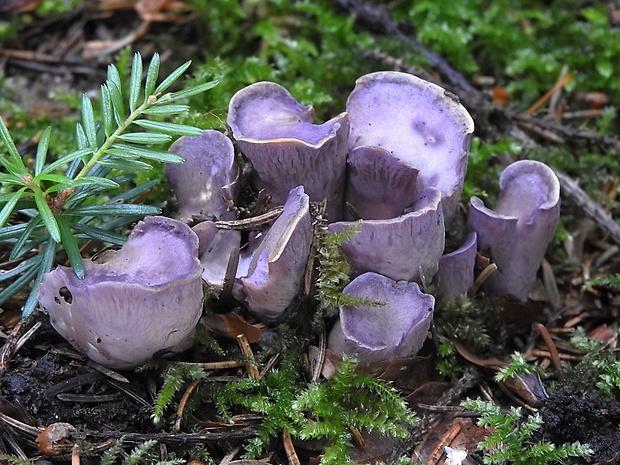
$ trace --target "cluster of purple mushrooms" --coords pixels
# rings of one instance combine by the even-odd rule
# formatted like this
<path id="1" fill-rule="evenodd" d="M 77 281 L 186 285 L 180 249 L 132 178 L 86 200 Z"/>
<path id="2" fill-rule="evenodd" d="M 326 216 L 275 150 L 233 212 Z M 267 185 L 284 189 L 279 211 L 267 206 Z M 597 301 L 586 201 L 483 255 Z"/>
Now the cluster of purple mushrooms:
<path id="1" fill-rule="evenodd" d="M 218 227 L 216 220 L 234 220 L 239 196 L 239 168 L 232 139 L 212 129 L 197 137 L 182 137 L 169 148 L 186 162 L 167 165 L 165 173 L 179 203 L 179 219 L 151 216 L 138 223 L 122 248 L 86 262 L 85 279 L 79 280 L 70 268 L 60 266 L 46 275 L 40 289 L 40 302 L 58 332 L 95 362 L 115 368 L 131 368 L 161 353 L 185 350 L 191 343 L 193 331 L 203 311 L 204 287 L 221 291 L 232 256 L 239 255 L 232 295 L 246 310 L 265 322 L 278 320 L 300 294 L 314 236 L 310 203 L 322 202 L 329 232 L 341 232 L 358 224 L 357 234 L 341 246 L 350 264 L 352 278 L 343 293 L 383 303 L 377 306 L 343 306 L 328 338 L 328 349 L 366 363 L 416 355 L 426 339 L 436 299 L 422 290 L 432 281 L 436 297 L 464 295 L 474 282 L 474 265 L 478 250 L 490 257 L 499 269 L 484 282 L 486 293 L 526 300 L 535 283 L 536 275 L 559 218 L 559 182 L 552 170 L 541 162 L 522 160 L 507 166 L 500 178 L 500 196 L 493 211 L 475 196 L 471 200 L 468 229 L 460 248 L 445 254 L 445 231 L 455 214 L 464 184 L 473 120 L 456 98 L 437 85 L 401 72 L 378 72 L 361 77 L 348 98 L 345 112 L 322 124 L 315 124 L 313 107 L 301 105 L 284 87 L 272 82 L 257 82 L 237 92 L 230 102 L 227 122 L 238 150 L 251 164 L 254 187 L 269 195 L 274 206 L 283 205 L 282 213 L 270 226 L 242 238 L 240 231 Z M 190 228 L 189 218 L 211 218 Z"/>

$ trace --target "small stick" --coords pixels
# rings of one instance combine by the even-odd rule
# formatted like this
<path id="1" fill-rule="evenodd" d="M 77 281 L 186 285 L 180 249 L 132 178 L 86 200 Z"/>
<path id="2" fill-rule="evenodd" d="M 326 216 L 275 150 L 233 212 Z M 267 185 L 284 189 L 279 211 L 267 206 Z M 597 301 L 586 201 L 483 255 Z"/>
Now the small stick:
<path id="1" fill-rule="evenodd" d="M 576 73 L 573 72 L 565 77 L 559 81 L 547 92 L 531 107 L 527 110 L 526 114 L 531 115 L 534 113 L 545 103 L 558 91 L 575 77 Z"/>
<path id="2" fill-rule="evenodd" d="M 290 465 L 301 465 L 292 442 L 291 436 L 288 430 L 284 429 L 282 433 L 283 443 L 286 454 Z"/>
<path id="3" fill-rule="evenodd" d="M 147 408 L 151 408 L 153 406 L 149 402 L 134 392 L 129 389 L 127 389 L 124 385 L 113 380 L 107 380 L 107 383 L 126 395 L 131 398 L 139 404 Z"/>
<path id="4" fill-rule="evenodd" d="M 323 320 L 321 326 L 321 331 L 319 334 L 319 353 L 314 365 L 312 368 L 312 372 L 311 381 L 316 382 L 321 374 L 325 362 L 326 350 L 326 332 Z"/>
<path id="5" fill-rule="evenodd" d="M 19 350 L 34 334 L 41 326 L 43 322 L 39 321 L 34 325 L 21 337 L 19 339 L 16 343 L 11 355 L 15 355 Z"/>
<path id="6" fill-rule="evenodd" d="M 236 454 L 240 451 L 241 447 L 242 446 L 238 446 L 225 456 L 222 460 L 219 465 L 227 465 L 232 461 Z"/>
<path id="7" fill-rule="evenodd" d="M 254 356 L 253 352 L 247 338 L 244 334 L 239 334 L 237 337 L 237 341 L 241 351 L 247 360 L 245 364 L 249 377 L 253 380 L 259 380 L 259 372 Z"/>
<path id="8" fill-rule="evenodd" d="M 528 354 L 535 357 L 540 357 L 547 358 L 551 359 L 551 352 L 535 349 L 533 349 L 529 351 L 528 350 Z M 572 361 L 579 361 L 583 360 L 583 357 L 564 353 L 559 353 L 558 355 L 559 359 L 563 360 Z"/>
<path id="9" fill-rule="evenodd" d="M 589 317 L 589 315 L 587 312 L 583 312 L 578 315 L 574 317 L 567 321 L 564 325 L 565 328 L 571 328 L 575 326 L 585 319 Z"/>
<path id="10" fill-rule="evenodd" d="M 545 326 L 541 324 L 537 324 L 537 328 L 549 350 L 550 356 L 553 364 L 556 369 L 561 369 L 561 360 L 558 353 L 557 348 L 550 334 L 547 330 Z"/>
<path id="11" fill-rule="evenodd" d="M 282 354 L 278 353 L 273 356 L 270 359 L 267 363 L 263 370 L 259 373 L 258 380 L 261 380 L 268 373 L 272 370 L 275 365 L 279 362 L 281 358 L 281 355 Z"/>
<path id="12" fill-rule="evenodd" d="M 80 461 L 79 446 L 76 442 L 72 448 L 71 459 L 71 465 L 80 465 Z"/>
<path id="13" fill-rule="evenodd" d="M 0 371 L 6 370 L 9 361 L 13 353 L 15 345 L 16 337 L 20 334 L 21 330 L 24 325 L 24 320 L 20 320 L 14 327 L 2 348 L 0 350 Z"/>
<path id="14" fill-rule="evenodd" d="M 479 274 L 474 283 L 468 292 L 468 295 L 472 296 L 476 294 L 479 289 L 489 276 L 496 271 L 497 271 L 498 267 L 495 263 L 491 263 Z"/>
<path id="15" fill-rule="evenodd" d="M 555 278 L 552 267 L 547 260 L 543 260 L 542 265 L 542 269 L 543 281 L 549 303 L 554 310 L 560 308 L 560 303 L 561 299 L 558 287 Z"/>
<path id="16" fill-rule="evenodd" d="M 434 463 L 439 463 L 440 459 L 445 452 L 444 446 L 450 446 L 454 440 L 460 433 L 462 428 L 461 424 L 457 422 L 453 424 L 451 428 L 445 433 L 436 446 L 431 454 L 429 461 L 434 459 Z"/>
<path id="17" fill-rule="evenodd" d="M 367 444 L 360 431 L 355 425 L 347 424 L 347 428 L 351 434 L 352 441 L 357 448 L 361 450 L 366 450 Z"/>
<path id="18" fill-rule="evenodd" d="M 85 403 L 98 403 L 109 402 L 117 400 L 121 397 L 121 392 L 113 392 L 115 393 L 98 395 L 92 394 L 66 393 L 60 393 L 56 395 L 56 398 L 62 401 L 70 402 Z"/>
<path id="19" fill-rule="evenodd" d="M 249 230 L 257 228 L 259 226 L 272 222 L 280 216 L 283 210 L 283 207 L 277 207 L 263 214 L 249 218 L 237 220 L 222 220 L 213 222 L 218 229 L 233 230 Z"/>
<path id="20" fill-rule="evenodd" d="M 582 209 L 597 225 L 605 233 L 609 235 L 613 242 L 620 245 L 620 225 L 596 202 L 580 187 L 578 183 L 569 176 L 557 168 L 551 167 L 560 181 L 561 187 L 564 194 L 571 199 L 574 204 Z"/>
<path id="21" fill-rule="evenodd" d="M 15 454 L 26 462 L 30 460 L 28 456 L 22 449 L 19 445 L 16 440 L 13 436 L 13 434 L 6 434 L 1 437 L 3 438 Z"/>
<path id="22" fill-rule="evenodd" d="M 177 414 L 177 418 L 175 422 L 175 431 L 179 432 L 181 428 L 181 423 L 183 415 L 184 410 L 186 406 L 190 396 L 195 389 L 199 385 L 200 380 L 194 380 L 188 387 L 185 391 L 179 403 L 176 414 Z"/>
<path id="23" fill-rule="evenodd" d="M 1 412 L 0 413 L 0 418 L 4 423 L 13 427 L 14 428 L 31 435 L 32 436 L 37 437 L 43 432 L 44 428 L 31 426 L 27 424 L 13 418 Z"/>
<path id="24" fill-rule="evenodd" d="M 551 333 L 571 333 L 575 332 L 575 329 L 573 328 L 548 328 L 548 332 Z"/>
<path id="25" fill-rule="evenodd" d="M 121 383 L 129 384 L 130 382 L 126 377 L 113 370 L 98 364 L 92 361 L 88 361 L 87 365 L 91 368 L 99 372 L 112 379 Z"/>
<path id="26" fill-rule="evenodd" d="M 191 366 L 204 369 L 205 370 L 216 370 L 241 367 L 244 363 L 234 360 L 229 361 L 211 362 L 196 363 L 188 362 L 181 362 L 177 361 L 172 363 L 179 366 Z"/>

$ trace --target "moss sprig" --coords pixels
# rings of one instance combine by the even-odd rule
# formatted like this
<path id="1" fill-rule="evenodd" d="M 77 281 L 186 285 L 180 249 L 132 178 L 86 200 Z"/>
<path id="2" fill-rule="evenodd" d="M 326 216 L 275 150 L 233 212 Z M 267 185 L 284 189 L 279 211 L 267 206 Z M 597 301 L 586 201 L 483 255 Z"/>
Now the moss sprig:
<path id="1" fill-rule="evenodd" d="M 522 354 L 518 352 L 514 352 L 508 365 L 499 369 L 499 370 L 494 377 L 497 382 L 505 381 L 521 374 L 537 373 L 541 374 L 542 370 L 538 367 L 529 363 Z"/>
<path id="2" fill-rule="evenodd" d="M 295 401 L 293 405 L 296 410 L 306 412 L 307 418 L 302 424 L 297 433 L 301 439 L 327 438 L 330 443 L 326 448 L 321 459 L 321 465 L 335 465 L 352 464 L 348 454 L 351 437 L 348 427 L 353 426 L 368 431 L 377 431 L 386 436 L 404 437 L 408 434 L 405 426 L 415 424 L 417 420 L 414 413 L 408 409 L 405 402 L 395 388 L 365 372 L 357 371 L 355 363 L 346 358 L 339 366 L 335 375 L 327 381 L 312 383 Z"/>
<path id="3" fill-rule="evenodd" d="M 319 313 L 321 317 L 332 317 L 336 315 L 339 307 L 348 305 L 353 306 L 380 306 L 386 303 L 377 300 L 344 293 L 342 291 L 350 281 L 350 266 L 347 258 L 340 246 L 355 237 L 359 232 L 362 226 L 362 220 L 356 222 L 341 232 L 333 233 L 328 232 L 322 220 L 319 219 L 319 224 L 316 230 L 318 269 L 318 277 L 316 281 L 317 291 L 317 298 L 319 302 Z"/>
<path id="4" fill-rule="evenodd" d="M 321 308 L 327 316 L 335 315 L 339 306 L 345 297 L 341 291 L 349 281 L 350 265 L 340 246 L 355 236 L 361 228 L 361 221 L 339 233 L 328 233 L 324 220 L 320 219 L 316 230 L 318 269 L 318 276 L 316 281 L 317 291 L 317 297 Z"/>
<path id="5" fill-rule="evenodd" d="M 583 360 L 573 369 L 573 376 L 574 382 L 579 384 L 588 390 L 591 390 L 593 377 L 596 381 L 594 384 L 595 389 L 598 394 L 607 399 L 611 399 L 620 393 L 620 361 L 616 355 L 611 351 L 601 342 L 587 337 L 583 328 L 579 328 L 570 339 L 571 344 L 578 349 L 584 352 Z"/>
<path id="6" fill-rule="evenodd" d="M 163 373 L 164 382 L 156 397 L 153 408 L 152 417 L 155 423 L 161 421 L 164 413 L 171 403 L 174 397 L 183 387 L 186 383 L 201 379 L 204 375 L 204 371 L 200 368 L 190 365 L 177 365 L 171 364 Z"/>

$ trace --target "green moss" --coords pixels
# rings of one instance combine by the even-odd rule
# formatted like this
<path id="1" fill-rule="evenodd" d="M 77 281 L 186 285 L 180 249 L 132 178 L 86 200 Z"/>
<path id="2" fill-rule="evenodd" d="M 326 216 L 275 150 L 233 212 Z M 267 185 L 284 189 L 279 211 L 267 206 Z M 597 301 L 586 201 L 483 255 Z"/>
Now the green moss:
<path id="1" fill-rule="evenodd" d="M 489 433 L 483 441 L 478 444 L 479 448 L 485 452 L 484 464 L 499 464 L 510 463 L 516 465 L 544 465 L 552 463 L 562 463 L 569 457 L 586 457 L 593 452 L 591 448 L 578 442 L 558 445 L 548 442 L 537 442 L 534 438 L 535 434 L 543 425 L 542 417 L 538 413 L 524 416 L 521 409 L 512 407 L 506 412 L 502 412 L 500 407 L 490 402 L 478 400 L 466 400 L 462 405 L 478 414 L 477 426 L 488 427 Z"/>
<path id="2" fill-rule="evenodd" d="M 400 393 L 386 382 L 358 370 L 352 361 L 346 360 L 339 366 L 335 375 L 327 380 L 308 383 L 305 378 L 300 353 L 290 348 L 284 354 L 278 368 L 270 371 L 260 380 L 245 378 L 224 382 L 204 380 L 192 396 L 192 400 L 186 405 L 185 414 L 208 411 L 206 406 L 211 405 L 220 418 L 231 419 L 233 414 L 251 412 L 261 415 L 262 419 L 255 437 L 248 442 L 245 449 L 247 457 L 256 457 L 269 450 L 285 429 L 298 439 L 322 439 L 328 442 L 321 460 L 321 465 L 341 465 L 351 463 L 347 452 L 351 440 L 349 425 L 365 431 L 376 431 L 387 436 L 403 437 L 407 435 L 407 427 L 416 423 L 415 414 L 409 410 Z M 170 365 L 164 374 L 164 382 L 155 402 L 154 415 L 155 420 L 160 420 L 165 410 L 185 384 L 205 377 L 201 369 L 186 366 Z"/>

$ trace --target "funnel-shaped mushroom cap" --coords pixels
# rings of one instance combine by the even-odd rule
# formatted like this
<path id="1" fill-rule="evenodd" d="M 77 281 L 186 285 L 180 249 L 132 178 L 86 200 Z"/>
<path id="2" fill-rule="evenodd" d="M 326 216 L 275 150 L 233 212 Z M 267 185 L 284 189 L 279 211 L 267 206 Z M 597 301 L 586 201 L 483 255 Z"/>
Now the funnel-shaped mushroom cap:
<path id="1" fill-rule="evenodd" d="M 362 219 L 386 219 L 398 217 L 415 203 L 417 196 L 416 180 L 418 175 L 418 169 L 398 159 L 391 153 L 380 148 L 363 146 L 355 148 L 351 151 L 347 160 L 348 167 L 345 200 Z"/>
<path id="2" fill-rule="evenodd" d="M 328 200 L 326 216 L 333 220 L 341 218 L 344 180 L 349 129 L 348 119 L 346 112 L 320 125 L 313 124 L 314 112 L 311 106 L 303 106 L 282 86 L 269 82 L 259 82 L 242 89 L 234 95 L 229 104 L 228 122 L 240 150 L 251 162 L 255 170 L 257 187 L 267 190 L 275 204 L 282 204 L 286 201 L 289 191 L 302 184 L 311 201 Z"/>
<path id="3" fill-rule="evenodd" d="M 421 279 L 430 282 L 437 270 L 439 260 L 444 250 L 445 234 L 440 192 L 434 188 L 426 188 L 421 191 L 410 212 L 392 219 L 362 221 L 360 230 L 354 237 L 341 246 L 348 259 L 355 274 L 359 274 L 370 271 L 384 275 L 392 279 L 410 281 Z M 328 226 L 330 232 L 341 232 L 355 224 L 351 222 L 336 222 Z"/>
<path id="4" fill-rule="evenodd" d="M 439 262 L 439 269 L 436 277 L 438 282 L 436 295 L 443 297 L 453 297 L 467 293 L 474 283 L 474 271 L 477 248 L 477 236 L 475 232 L 470 232 L 464 243 L 456 250 L 442 256 Z"/>
<path id="5" fill-rule="evenodd" d="M 213 221 L 203 221 L 192 228 L 198 237 L 199 241 L 199 258 L 203 268 L 202 278 L 212 289 L 220 291 L 223 287 L 228 265 L 231 258 L 241 246 L 241 236 L 240 231 L 232 230 L 218 229 Z"/>
<path id="6" fill-rule="evenodd" d="M 352 280 L 345 288 L 343 292 L 354 297 L 361 297 L 386 304 L 379 306 L 345 306 L 340 308 L 340 318 L 330 333 L 328 340 L 328 348 L 339 354 L 355 358 L 361 363 L 370 363 L 397 358 L 413 357 L 420 349 L 425 341 L 433 314 L 434 300 L 432 296 L 422 293 L 416 283 L 397 282 L 376 273 L 366 273 Z"/>
<path id="7" fill-rule="evenodd" d="M 379 147 L 393 153 L 400 160 L 419 169 L 418 182 L 419 187 L 436 187 L 441 191 L 443 209 L 447 221 L 453 216 L 462 188 L 467 165 L 470 138 L 474 128 L 472 117 L 455 97 L 436 85 L 405 73 L 395 72 L 375 72 L 357 79 L 355 88 L 348 98 L 347 105 L 351 127 L 349 142 L 350 149 L 361 146 Z"/>
<path id="8" fill-rule="evenodd" d="M 235 203 L 238 193 L 237 179 L 238 175 L 238 167 L 235 161 L 233 145 L 229 138 L 216 130 L 204 130 L 201 136 L 193 137 L 184 136 L 180 138 L 170 147 L 169 151 L 181 156 L 186 161 L 178 164 L 167 164 L 165 168 L 165 174 L 173 189 L 178 201 L 181 218 L 190 218 L 194 215 L 231 219 L 235 217 L 234 212 L 230 211 L 230 207 Z"/>
<path id="9" fill-rule="evenodd" d="M 548 245 L 553 237 L 560 213 L 560 184 L 554 172 L 545 164 L 535 161 L 524 160 L 515 162 L 506 168 L 500 178 L 500 195 L 495 211 L 488 209 L 479 198 L 472 196 L 469 222 L 471 228 L 478 234 L 478 247 L 480 251 L 488 253 L 499 269 L 485 281 L 485 288 L 494 295 L 512 295 L 525 302 L 535 282 L 536 274 Z"/>
<path id="10" fill-rule="evenodd" d="M 239 279 L 233 290 L 235 297 L 246 304 L 250 310 L 262 319 L 274 319 L 282 314 L 300 291 L 312 241 L 312 225 L 309 209 L 309 200 L 301 185 L 291 191 L 280 216 L 273 224 L 252 255 L 247 275 Z"/>
<path id="11" fill-rule="evenodd" d="M 52 326 L 65 338 L 95 362 L 114 368 L 130 368 L 145 362 L 157 354 L 185 349 L 191 344 L 192 334 L 202 312 L 202 267 L 198 259 L 198 239 L 188 226 L 179 221 L 163 217 L 149 217 L 136 225 L 123 248 L 96 261 L 85 261 L 85 276 L 83 280 L 78 279 L 71 268 L 60 266 L 45 276 L 40 288 L 39 300 L 42 306 L 49 314 Z"/>

